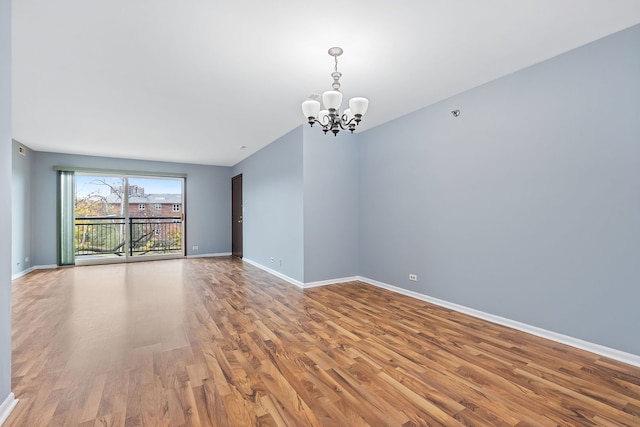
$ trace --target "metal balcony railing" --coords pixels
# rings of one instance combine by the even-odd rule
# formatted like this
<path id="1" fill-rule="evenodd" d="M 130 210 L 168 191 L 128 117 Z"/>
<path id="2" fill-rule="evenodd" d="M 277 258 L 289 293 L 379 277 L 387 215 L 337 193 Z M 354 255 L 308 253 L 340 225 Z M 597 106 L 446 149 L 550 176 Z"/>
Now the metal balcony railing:
<path id="1" fill-rule="evenodd" d="M 159 254 L 182 253 L 182 217 L 131 217 L 128 221 L 123 217 L 108 216 L 105 217 L 75 218 L 75 256 L 92 255 L 109 255 L 124 256 L 127 251 L 131 255 Z M 130 242 L 127 249 L 127 241 Z"/>

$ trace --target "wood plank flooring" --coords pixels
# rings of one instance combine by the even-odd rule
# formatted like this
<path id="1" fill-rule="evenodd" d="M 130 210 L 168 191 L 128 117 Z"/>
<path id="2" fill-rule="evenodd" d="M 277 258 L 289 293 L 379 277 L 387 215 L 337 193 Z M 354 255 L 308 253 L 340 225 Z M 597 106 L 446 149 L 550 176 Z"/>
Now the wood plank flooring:
<path id="1" fill-rule="evenodd" d="M 13 390 L 20 401 L 5 425 L 10 426 L 388 426 L 558 426 L 640 426 L 640 369 L 487 322 L 359 282 L 354 282 L 302 290 L 234 258 L 200 258 L 37 271 L 13 282 Z"/>

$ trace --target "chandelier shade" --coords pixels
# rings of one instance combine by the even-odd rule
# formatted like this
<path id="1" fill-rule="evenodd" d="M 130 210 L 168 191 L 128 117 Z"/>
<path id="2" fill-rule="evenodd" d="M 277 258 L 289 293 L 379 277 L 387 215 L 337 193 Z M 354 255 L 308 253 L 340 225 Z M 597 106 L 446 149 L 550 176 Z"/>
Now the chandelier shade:
<path id="1" fill-rule="evenodd" d="M 330 110 L 334 109 L 335 110 L 339 110 L 340 106 L 341 106 L 343 94 L 338 91 L 333 90 L 331 91 L 327 91 L 323 93 L 322 97 L 323 103 L 326 109 Z"/>
<path id="2" fill-rule="evenodd" d="M 357 114 L 361 115 L 361 116 L 365 114 L 368 108 L 368 99 L 363 97 L 354 97 L 349 100 L 349 107 L 351 111 L 354 115 Z"/>
<path id="3" fill-rule="evenodd" d="M 341 84 L 339 80 L 342 75 L 337 69 L 338 62 L 337 57 L 343 53 L 342 49 L 338 47 L 333 47 L 327 52 L 335 59 L 335 66 L 334 71 L 331 75 L 333 79 L 332 86 L 332 90 L 325 91 L 322 95 L 322 104 L 315 99 L 307 99 L 302 104 L 302 112 L 311 127 L 318 122 L 325 134 L 331 131 L 335 136 L 341 130 L 349 130 L 352 134 L 361 121 L 368 108 L 368 99 L 363 97 L 354 97 L 349 100 L 349 108 L 340 113 L 340 109 L 344 95 L 340 91 Z"/>
<path id="4" fill-rule="evenodd" d="M 320 102 L 319 102 L 315 100 L 307 100 L 302 103 L 302 108 L 304 116 L 308 118 L 311 117 L 317 118 L 320 111 Z"/>

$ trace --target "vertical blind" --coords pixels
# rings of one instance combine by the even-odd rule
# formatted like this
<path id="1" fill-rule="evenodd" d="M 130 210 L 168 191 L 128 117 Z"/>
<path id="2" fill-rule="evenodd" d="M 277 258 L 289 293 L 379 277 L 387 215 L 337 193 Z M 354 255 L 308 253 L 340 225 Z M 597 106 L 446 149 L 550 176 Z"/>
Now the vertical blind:
<path id="1" fill-rule="evenodd" d="M 74 237 L 74 217 L 75 173 L 72 171 L 58 171 L 58 233 L 58 265 L 75 265 Z"/>

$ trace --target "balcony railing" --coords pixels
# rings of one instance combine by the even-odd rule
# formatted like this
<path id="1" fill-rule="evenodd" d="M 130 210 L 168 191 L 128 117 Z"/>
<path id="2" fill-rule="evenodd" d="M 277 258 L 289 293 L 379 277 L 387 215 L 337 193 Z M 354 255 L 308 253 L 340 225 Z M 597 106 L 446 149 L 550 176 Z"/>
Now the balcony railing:
<path id="1" fill-rule="evenodd" d="M 182 217 L 132 217 L 127 220 L 123 217 L 108 216 L 104 217 L 75 218 L 75 256 L 92 255 L 109 255 L 124 256 L 127 252 L 132 256 L 137 255 L 182 253 Z"/>

